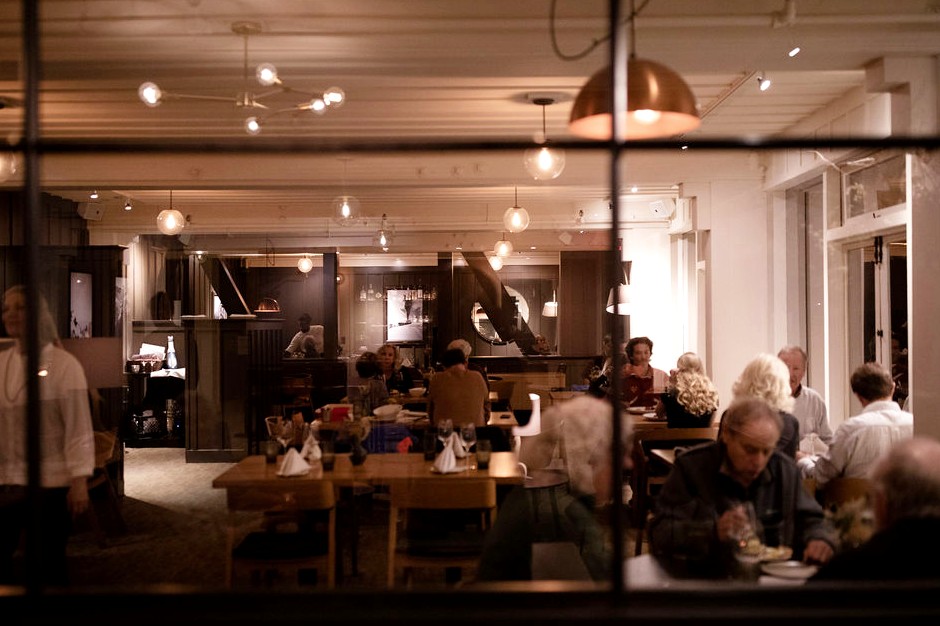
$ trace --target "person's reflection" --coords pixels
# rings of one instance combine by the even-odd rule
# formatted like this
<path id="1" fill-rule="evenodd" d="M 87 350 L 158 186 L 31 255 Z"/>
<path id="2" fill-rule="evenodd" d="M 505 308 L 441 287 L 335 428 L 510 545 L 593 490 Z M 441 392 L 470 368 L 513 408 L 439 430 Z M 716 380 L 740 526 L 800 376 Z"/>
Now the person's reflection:
<path id="1" fill-rule="evenodd" d="M 68 583 L 66 548 L 71 529 L 71 519 L 87 510 L 89 503 L 87 480 L 93 474 L 95 462 L 94 439 L 85 374 L 79 361 L 59 346 L 55 325 L 44 300 L 40 298 L 37 311 L 27 311 L 25 288 L 16 285 L 3 293 L 2 322 L 14 345 L 0 354 L 0 444 L 0 584 L 14 583 L 14 555 L 23 532 L 32 520 L 27 500 L 26 420 L 35 417 L 27 415 L 27 384 L 25 332 L 26 315 L 31 314 L 37 318 L 40 349 L 40 372 L 41 476 L 39 527 L 31 529 L 42 536 L 40 547 L 41 570 L 48 584 L 63 585 Z"/>

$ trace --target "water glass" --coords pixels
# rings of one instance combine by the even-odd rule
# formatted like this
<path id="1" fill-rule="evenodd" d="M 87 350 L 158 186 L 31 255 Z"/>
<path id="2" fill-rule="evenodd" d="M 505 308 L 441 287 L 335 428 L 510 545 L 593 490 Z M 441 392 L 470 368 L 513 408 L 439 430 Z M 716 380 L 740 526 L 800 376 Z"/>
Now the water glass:
<path id="1" fill-rule="evenodd" d="M 320 441 L 321 453 L 321 462 L 323 471 L 325 472 L 333 470 L 335 462 L 335 454 L 333 441 Z"/>
<path id="2" fill-rule="evenodd" d="M 436 447 L 437 435 L 433 428 L 429 428 L 424 433 L 422 442 L 424 457 L 425 460 L 432 461 L 435 459 L 436 453 Z"/>
<path id="3" fill-rule="evenodd" d="M 492 451 L 492 442 L 487 439 L 479 439 L 476 444 L 476 460 L 478 469 L 484 470 L 488 468 Z"/>
<path id="4" fill-rule="evenodd" d="M 263 447 L 263 451 L 265 458 L 265 462 L 268 464 L 272 464 L 276 463 L 277 457 L 279 452 L 280 446 L 279 442 L 273 439 L 264 442 Z"/>

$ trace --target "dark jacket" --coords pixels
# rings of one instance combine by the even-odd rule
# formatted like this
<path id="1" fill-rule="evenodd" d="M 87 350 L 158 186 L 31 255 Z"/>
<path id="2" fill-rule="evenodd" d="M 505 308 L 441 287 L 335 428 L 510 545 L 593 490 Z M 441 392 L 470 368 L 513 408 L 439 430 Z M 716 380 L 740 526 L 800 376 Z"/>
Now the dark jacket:
<path id="1" fill-rule="evenodd" d="M 688 412 L 685 407 L 680 403 L 674 389 L 665 393 L 661 394 L 661 399 L 667 420 L 667 424 L 669 428 L 706 428 L 710 426 L 714 414 L 714 410 L 700 415 L 694 415 Z"/>
<path id="2" fill-rule="evenodd" d="M 876 533 L 864 544 L 855 549 L 838 554 L 812 577 L 810 581 L 849 580 L 893 580 L 940 579 L 940 571 L 937 566 L 940 556 L 940 517 L 902 519 L 890 527 Z"/>
<path id="3" fill-rule="evenodd" d="M 793 558 L 800 559 L 807 541 L 818 539 L 837 546 L 836 532 L 824 516 L 822 508 L 803 488 L 800 472 L 794 461 L 775 450 L 762 474 L 747 489 L 720 471 L 725 457 L 724 445 L 718 441 L 692 448 L 677 457 L 675 466 L 654 503 L 655 514 L 650 526 L 650 541 L 653 554 L 677 575 L 688 575 L 698 577 L 727 577 L 733 570 L 732 545 L 718 542 L 716 528 L 717 518 L 737 503 L 752 502 L 767 536 L 765 542 L 769 545 L 787 545 L 793 547 Z"/>

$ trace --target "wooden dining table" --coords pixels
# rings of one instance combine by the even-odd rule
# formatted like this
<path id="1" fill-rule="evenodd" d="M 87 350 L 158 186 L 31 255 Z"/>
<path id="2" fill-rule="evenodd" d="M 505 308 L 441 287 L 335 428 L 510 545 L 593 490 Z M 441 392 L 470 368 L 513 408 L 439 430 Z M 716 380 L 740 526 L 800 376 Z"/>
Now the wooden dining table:
<path id="1" fill-rule="evenodd" d="M 327 480 L 342 488 L 359 484 L 378 485 L 388 485 L 396 481 L 435 480 L 451 480 L 457 488 L 461 482 L 469 479 L 492 478 L 499 485 L 509 485 L 522 484 L 525 477 L 514 452 L 492 452 L 488 469 L 478 469 L 474 454 L 468 455 L 472 469 L 446 474 L 439 474 L 432 471 L 433 461 L 425 460 L 422 453 L 401 453 L 369 454 L 362 465 L 354 466 L 348 454 L 337 454 L 333 471 L 324 471 L 320 462 L 311 462 L 311 468 L 306 474 L 283 478 L 276 473 L 284 457 L 278 457 L 277 463 L 266 463 L 263 455 L 253 455 L 246 457 L 214 479 L 212 486 L 219 489 L 246 488 L 300 489 L 306 484 Z M 458 467 L 465 463 L 465 459 L 458 459 Z"/>

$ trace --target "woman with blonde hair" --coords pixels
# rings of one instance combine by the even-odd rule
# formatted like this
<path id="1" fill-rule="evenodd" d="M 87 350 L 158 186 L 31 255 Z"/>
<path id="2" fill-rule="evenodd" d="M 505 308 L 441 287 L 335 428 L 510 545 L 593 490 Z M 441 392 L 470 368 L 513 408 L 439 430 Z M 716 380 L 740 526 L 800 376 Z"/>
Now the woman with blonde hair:
<path id="1" fill-rule="evenodd" d="M 790 412 L 794 403 L 789 382 L 789 367 L 774 354 L 762 353 L 752 359 L 746 366 L 732 388 L 734 399 L 746 397 L 756 397 L 762 399 L 779 412 L 783 422 L 783 428 L 777 444 L 777 449 L 794 459 L 799 441 L 799 422 Z"/>
<path id="2" fill-rule="evenodd" d="M 698 428 L 710 426 L 719 402 L 718 394 L 711 380 L 706 376 L 701 359 L 695 353 L 687 352 L 680 356 L 677 362 L 677 368 L 670 373 L 670 384 L 662 398 L 660 415 L 665 414 L 669 428 Z"/>

